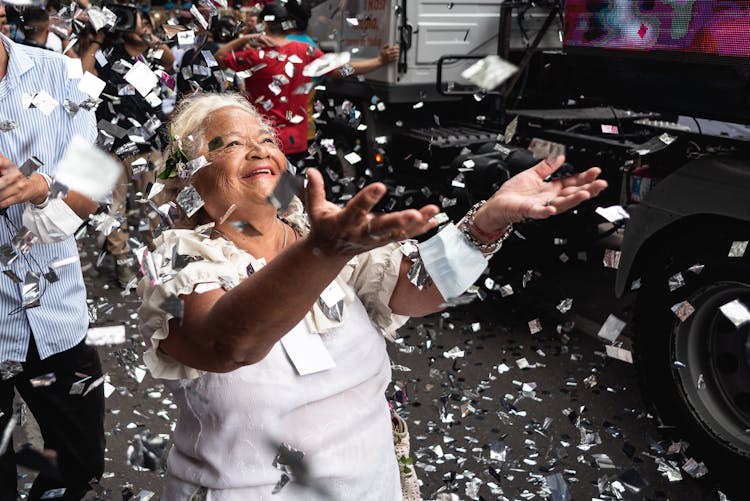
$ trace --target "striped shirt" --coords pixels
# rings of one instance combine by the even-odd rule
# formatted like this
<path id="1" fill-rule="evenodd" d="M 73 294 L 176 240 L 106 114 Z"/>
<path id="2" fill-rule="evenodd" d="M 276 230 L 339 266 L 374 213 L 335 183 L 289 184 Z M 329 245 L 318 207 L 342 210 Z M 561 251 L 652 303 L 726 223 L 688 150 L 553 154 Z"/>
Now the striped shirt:
<path id="1" fill-rule="evenodd" d="M 78 80 L 69 78 L 64 56 L 47 50 L 21 46 L 0 35 L 0 39 L 9 55 L 7 73 L 0 81 L 0 123 L 11 120 L 17 123 L 17 128 L 4 132 L 0 131 L 0 152 L 20 166 L 33 156 L 44 162 L 38 171 L 53 176 L 70 140 L 76 134 L 93 143 L 97 134 L 94 112 L 81 109 L 73 118 L 63 106 L 66 99 L 78 104 L 88 96 L 77 89 Z M 27 259 L 19 252 L 19 257 L 7 266 L 0 265 L 0 272 L 11 271 L 23 281 L 29 271 L 40 274 L 49 272 L 51 264 L 67 258 L 73 261 L 54 270 L 59 280 L 50 283 L 42 274 L 39 285 L 41 291 L 40 306 L 17 311 L 22 304 L 22 283 L 17 283 L 5 273 L 0 274 L 0 362 L 8 360 L 25 361 L 30 338 L 32 333 L 42 359 L 73 347 L 85 337 L 88 325 L 86 294 L 75 240 L 71 237 L 62 242 L 50 244 L 35 243 L 26 255 Z M 16 204 L 7 209 L 6 217 L 0 217 L 0 245 L 11 242 L 17 231 L 13 227 L 20 228 L 25 204 Z M 60 104 L 46 116 L 40 108 L 28 106 L 28 99 L 43 90 Z"/>

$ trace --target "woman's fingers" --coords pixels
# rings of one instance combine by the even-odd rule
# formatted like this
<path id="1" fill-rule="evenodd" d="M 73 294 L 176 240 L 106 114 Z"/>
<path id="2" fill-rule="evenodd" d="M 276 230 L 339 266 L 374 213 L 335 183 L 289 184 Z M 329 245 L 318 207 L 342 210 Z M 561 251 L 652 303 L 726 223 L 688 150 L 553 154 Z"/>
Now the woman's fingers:
<path id="1" fill-rule="evenodd" d="M 559 211 L 557 212 L 563 212 L 568 210 L 591 198 L 591 194 L 587 191 L 580 191 L 570 195 L 556 199 L 554 203 L 554 207 Z"/>
<path id="2" fill-rule="evenodd" d="M 598 195 L 602 191 L 607 188 L 608 184 L 605 180 L 596 180 L 591 183 L 589 188 L 587 190 L 591 194 L 592 198 Z"/>
<path id="3" fill-rule="evenodd" d="M 565 156 L 561 155 L 553 159 L 547 159 L 543 160 L 531 168 L 538 175 L 540 179 L 545 179 L 556 171 L 562 166 L 565 161 Z"/>
<path id="4" fill-rule="evenodd" d="M 546 219 L 557 214 L 558 212 L 554 206 L 540 206 L 538 205 L 531 208 L 528 213 L 528 219 Z"/>
<path id="5" fill-rule="evenodd" d="M 581 173 L 566 177 L 560 180 L 562 187 L 569 187 L 581 185 L 590 183 L 594 181 L 601 173 L 601 169 L 597 167 L 593 167 Z"/>
<path id="6" fill-rule="evenodd" d="M 387 214 L 375 215 L 370 215 L 367 228 L 367 236 L 371 238 L 384 238 L 388 239 L 392 238 L 394 234 L 418 224 L 424 223 L 424 219 L 418 211 L 412 209 L 407 211 L 401 211 Z"/>
<path id="7" fill-rule="evenodd" d="M 434 206 L 426 206 L 419 210 L 413 209 L 387 214 L 373 216 L 368 220 L 367 236 L 372 239 L 377 239 L 389 241 L 405 239 L 421 234 L 435 227 L 439 223 L 432 217 L 440 211 Z"/>
<path id="8" fill-rule="evenodd" d="M 529 212 L 530 216 L 535 219 L 542 219 L 560 213 L 564 212 L 578 205 L 584 201 L 593 197 L 587 190 L 579 190 L 566 195 L 559 194 L 546 200 L 545 203 L 533 206 Z"/>
<path id="9" fill-rule="evenodd" d="M 607 183 L 603 180 L 596 180 L 589 183 L 578 186 L 573 186 L 564 188 L 557 193 L 557 196 L 567 196 L 576 193 L 580 191 L 587 191 L 593 197 L 599 194 L 603 189 L 607 187 Z"/>
<path id="10" fill-rule="evenodd" d="M 388 190 L 382 183 L 373 183 L 360 190 L 346 205 L 344 209 L 344 218 L 348 223 L 357 224 L 361 222 L 372 210 Z"/>
<path id="11" fill-rule="evenodd" d="M 441 212 L 439 208 L 433 204 L 429 204 L 418 210 L 424 217 L 428 219 L 432 218 Z"/>
<path id="12" fill-rule="evenodd" d="M 305 191 L 308 210 L 309 213 L 317 213 L 318 210 L 322 209 L 326 202 L 326 198 L 325 193 L 323 177 L 317 169 L 310 168 L 306 170 L 307 185 Z"/>

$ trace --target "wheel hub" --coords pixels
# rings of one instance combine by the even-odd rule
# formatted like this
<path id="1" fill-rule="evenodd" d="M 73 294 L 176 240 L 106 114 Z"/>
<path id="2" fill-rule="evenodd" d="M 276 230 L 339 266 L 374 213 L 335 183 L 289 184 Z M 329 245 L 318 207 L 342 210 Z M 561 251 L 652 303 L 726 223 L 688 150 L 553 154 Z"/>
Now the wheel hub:
<path id="1" fill-rule="evenodd" d="M 674 377 L 693 413 L 709 432 L 740 454 L 750 457 L 750 323 L 736 327 L 718 308 L 738 298 L 743 304 L 750 304 L 750 285 L 736 282 L 724 282 L 714 284 L 695 293 L 688 300 L 696 311 L 684 322 L 676 321 L 672 334 L 673 361 L 682 363 L 673 365 Z"/>

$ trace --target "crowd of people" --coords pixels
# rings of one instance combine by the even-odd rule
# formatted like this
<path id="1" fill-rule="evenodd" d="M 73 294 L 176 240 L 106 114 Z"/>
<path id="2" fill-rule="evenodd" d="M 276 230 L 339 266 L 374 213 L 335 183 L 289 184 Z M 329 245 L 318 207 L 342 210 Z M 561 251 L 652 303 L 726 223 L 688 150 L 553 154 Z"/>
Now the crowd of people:
<path id="1" fill-rule="evenodd" d="M 440 225 L 436 205 L 384 214 L 373 210 L 387 190 L 380 182 L 366 185 L 343 208 L 326 200 L 323 178 L 315 168 L 306 168 L 304 197 L 273 204 L 268 201 L 307 161 L 313 77 L 340 78 L 365 73 L 398 60 L 398 46 L 385 46 L 377 57 L 345 63 L 327 57 L 306 33 L 310 7 L 291 0 L 224 12 L 208 1 L 189 10 L 157 15 L 129 5 L 48 4 L 45 8 L 25 7 L 15 11 L 12 28 L 7 22 L 9 7 L 0 7 L 0 212 L 0 258 L 5 269 L 0 286 L 4 314 L 0 314 L 0 430 L 12 430 L 14 389 L 20 393 L 41 426 L 46 455 L 56 466 L 39 472 L 28 499 L 81 499 L 104 468 L 103 398 L 99 358 L 85 340 L 88 324 L 86 296 L 74 234 L 91 213 L 111 218 L 101 244 L 115 262 L 116 279 L 125 290 L 136 285 L 140 298 L 139 329 L 148 347 L 142 359 L 154 377 L 167 381 L 179 410 L 162 500 L 333 499 L 419 499 L 417 479 L 398 466 L 404 443 L 403 423 L 388 408 L 383 393 L 391 378 L 386 342 L 409 317 L 437 312 L 476 281 L 517 221 L 550 217 L 598 194 L 606 185 L 596 168 L 562 178 L 548 179 L 562 164 L 562 158 L 546 160 L 508 180 L 489 200 L 475 205 L 458 224 L 448 223 L 423 243 L 413 239 Z M 109 200 L 96 200 L 59 184 L 55 174 L 67 147 L 76 135 L 94 143 L 123 166 Z M 16 499 L 16 454 L 7 432 L 0 442 L 0 500 Z M 137 236 L 127 231 L 131 218 L 139 219 Z"/>

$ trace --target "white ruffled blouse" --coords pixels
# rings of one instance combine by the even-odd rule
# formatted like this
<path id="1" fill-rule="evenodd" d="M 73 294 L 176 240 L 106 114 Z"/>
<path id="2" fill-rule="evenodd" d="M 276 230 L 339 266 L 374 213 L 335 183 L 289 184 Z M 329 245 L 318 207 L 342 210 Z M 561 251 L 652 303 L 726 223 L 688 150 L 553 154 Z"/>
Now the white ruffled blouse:
<path id="1" fill-rule="evenodd" d="M 208 289 L 235 285 L 248 277 L 248 270 L 259 270 L 265 263 L 242 250 L 226 239 L 210 239 L 192 230 L 166 230 L 155 242 L 157 249 L 154 253 L 155 261 L 163 263 L 174 254 L 200 258 L 189 263 L 182 269 L 167 275 L 168 281 L 155 286 L 144 277 L 139 284 L 138 293 L 142 299 L 142 305 L 139 311 L 140 321 L 139 331 L 151 343 L 144 355 L 144 361 L 154 377 L 162 379 L 190 379 L 202 376 L 204 371 L 188 367 L 159 350 L 159 343 L 169 335 L 168 322 L 175 316 L 161 307 L 168 298 L 191 294 L 198 285 Z M 346 306 L 358 297 L 365 307 L 370 318 L 383 336 L 390 340 L 395 340 L 397 329 L 405 324 L 409 317 L 392 314 L 389 303 L 398 278 L 403 255 L 399 244 L 393 243 L 360 255 L 349 261 L 335 280 L 345 293 L 344 320 L 349 311 Z M 303 320 L 311 332 L 326 333 L 342 324 L 325 316 L 316 302 Z"/>
<path id="2" fill-rule="evenodd" d="M 225 239 L 209 239 L 193 230 L 167 230 L 155 241 L 157 248 L 153 255 L 154 267 L 163 280 L 155 285 L 145 276 L 137 288 L 142 300 L 139 329 L 149 345 L 143 359 L 154 377 L 164 379 L 174 394 L 179 414 L 167 465 L 164 500 L 190 499 L 193 495 L 205 495 L 208 500 L 237 501 L 251 499 L 363 499 L 396 500 L 401 498 L 398 469 L 393 447 L 389 410 L 383 394 L 392 377 L 384 337 L 391 338 L 407 318 L 393 314 L 389 306 L 403 255 L 398 244 L 391 244 L 355 257 L 342 270 L 335 280 L 345 293 L 342 321 L 330 320 L 316 303 L 297 327 L 312 335 L 319 335 L 336 366 L 324 371 L 300 377 L 279 341 L 263 361 L 221 375 L 185 366 L 159 349 L 160 342 L 169 336 L 168 299 L 198 290 L 234 286 L 265 264 Z M 276 494 L 271 494 L 282 473 L 272 465 L 281 442 L 304 452 L 310 483 L 306 484 L 294 479 Z M 173 270 L 175 255 L 186 266 Z"/>

